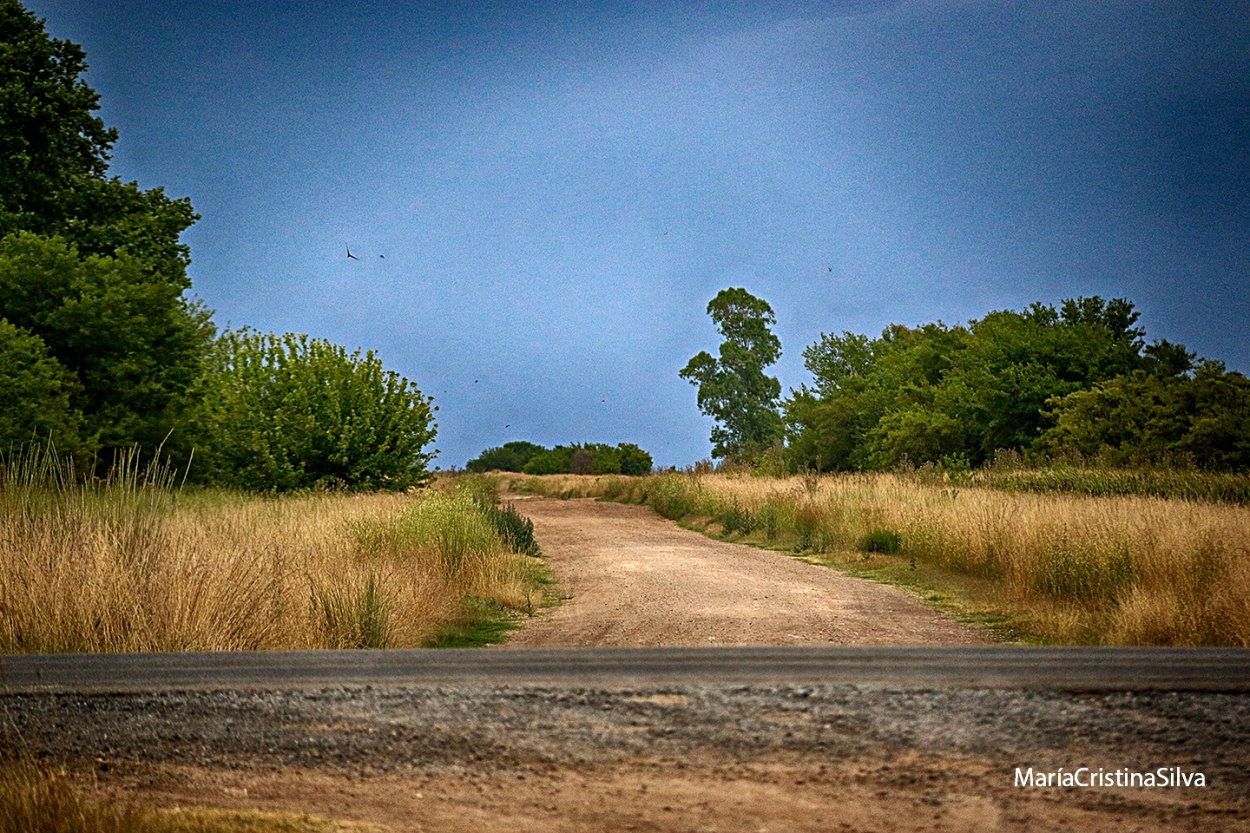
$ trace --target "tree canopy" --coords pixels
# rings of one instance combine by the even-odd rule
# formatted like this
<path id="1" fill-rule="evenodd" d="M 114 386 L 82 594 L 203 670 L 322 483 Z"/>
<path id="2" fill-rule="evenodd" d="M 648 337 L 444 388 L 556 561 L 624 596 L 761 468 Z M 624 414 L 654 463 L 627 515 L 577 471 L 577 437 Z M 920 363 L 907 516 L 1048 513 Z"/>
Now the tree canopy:
<path id="1" fill-rule="evenodd" d="M 782 423 L 777 408 L 781 390 L 779 381 L 764 372 L 781 357 L 781 343 L 769 327 L 776 324 L 774 312 L 765 301 L 740 288 L 728 288 L 718 293 L 708 305 L 707 311 L 723 338 L 717 359 L 704 350 L 691 358 L 679 375 L 698 387 L 697 403 L 700 411 L 718 421 L 711 433 L 712 457 L 738 459 L 756 456 L 780 440 Z"/>
<path id="2" fill-rule="evenodd" d="M 179 235 L 197 219 L 188 200 L 171 200 L 158 188 L 149 191 L 107 176 L 109 153 L 118 135 L 96 115 L 100 96 L 80 78 L 87 66 L 82 48 L 69 41 L 50 38 L 39 20 L 15 0 L 0 0 L 0 315 L 23 336 L 35 336 L 45 347 L 44 365 L 53 376 L 66 374 L 64 387 L 72 415 L 51 419 L 62 427 L 53 433 L 64 446 L 89 452 L 133 445 L 155 448 L 175 428 L 213 332 L 209 312 L 187 298 L 189 252 Z M 36 439 L 44 439 L 40 421 L 21 418 L 12 399 L 0 405 L 0 422 L 28 424 Z M 10 441 L 30 442 L 29 435 L 7 437 Z"/>
<path id="3" fill-rule="evenodd" d="M 977 466 L 1002 449 L 1054 454 L 1098 455 L 1123 462 L 1186 455 L 1206 466 L 1245 467 L 1244 453 L 1235 436 L 1248 406 L 1243 378 L 1211 363 L 1197 365 L 1185 347 L 1162 340 L 1146 345 L 1133 304 L 1125 299 L 1105 300 L 1097 296 L 1065 300 L 1057 307 L 1037 303 L 1020 312 L 995 311 L 962 327 L 937 323 L 913 327 L 892 324 L 876 339 L 852 333 L 822 336 L 802 354 L 814 381 L 794 392 L 784 405 L 790 464 L 801 469 L 886 469 L 903 463 L 950 462 Z"/>

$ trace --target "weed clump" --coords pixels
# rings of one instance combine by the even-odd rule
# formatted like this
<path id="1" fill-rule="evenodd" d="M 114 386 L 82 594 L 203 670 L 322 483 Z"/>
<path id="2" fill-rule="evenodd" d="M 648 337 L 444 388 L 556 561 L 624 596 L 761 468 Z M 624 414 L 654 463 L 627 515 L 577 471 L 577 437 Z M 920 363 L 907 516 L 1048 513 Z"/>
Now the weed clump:
<path id="1" fill-rule="evenodd" d="M 872 553 L 893 554 L 897 553 L 901 546 L 900 537 L 896 532 L 882 529 L 871 530 L 856 541 L 856 550 L 868 554 Z"/>

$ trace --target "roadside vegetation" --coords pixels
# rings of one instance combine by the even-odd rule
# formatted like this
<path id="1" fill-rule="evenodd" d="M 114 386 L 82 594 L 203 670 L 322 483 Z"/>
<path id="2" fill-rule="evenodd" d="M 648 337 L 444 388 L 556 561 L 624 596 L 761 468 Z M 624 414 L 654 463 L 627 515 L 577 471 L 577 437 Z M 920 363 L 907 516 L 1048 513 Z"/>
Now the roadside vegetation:
<path id="1" fill-rule="evenodd" d="M 477 499 L 469 486 L 391 493 L 309 492 L 298 496 L 266 497 L 232 491 L 180 488 L 169 469 L 123 456 L 107 479 L 85 481 L 52 455 L 28 455 L 7 460 L 0 478 L 0 653 L 227 650 L 409 647 L 481 643 L 483 622 L 490 622 L 495 636 L 544 602 L 545 571 L 531 536 L 524 538 L 525 519 Z"/>
<path id="2" fill-rule="evenodd" d="M 906 473 L 813 474 L 781 478 L 715 473 L 709 463 L 684 472 L 641 477 L 509 476 L 502 485 L 514 491 L 565 497 L 594 497 L 647 504 L 665 517 L 720 538 L 783 551 L 857 574 L 910 586 L 925 597 L 985 623 L 997 624 L 1005 637 L 1064 644 L 1213 645 L 1250 646 L 1250 507 L 1241 504 L 1156 497 L 1147 493 L 1104 496 L 1013 487 L 996 488 L 993 480 L 958 479 L 929 469 Z M 1142 491 L 1160 490 L 1158 475 L 1141 479 Z M 1202 476 L 1190 472 L 1177 489 L 1192 489 Z"/>
<path id="3" fill-rule="evenodd" d="M 126 801 L 91 795 L 74 783 L 63 769 L 38 764 L 25 757 L 10 761 L 0 761 L 0 828 L 8 833 L 348 833 L 379 833 L 384 829 L 373 825 L 340 822 L 309 814 L 273 813 L 197 808 L 158 809 Z"/>

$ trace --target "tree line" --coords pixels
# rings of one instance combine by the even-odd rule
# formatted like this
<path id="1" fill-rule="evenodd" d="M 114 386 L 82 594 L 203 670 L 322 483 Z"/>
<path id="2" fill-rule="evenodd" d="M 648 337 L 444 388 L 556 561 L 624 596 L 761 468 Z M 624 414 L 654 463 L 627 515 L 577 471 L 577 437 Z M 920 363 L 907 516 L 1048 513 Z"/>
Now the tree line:
<path id="1" fill-rule="evenodd" d="M 998 310 L 965 325 L 890 325 L 876 338 L 845 331 L 838 335 L 823 334 L 802 353 L 813 380 L 782 398 L 779 383 L 763 371 L 780 356 L 780 345 L 768 327 L 776 322 L 769 304 L 739 288 L 719 293 L 707 309 L 724 337 L 718 360 L 703 352 L 692 359 L 680 375 L 699 386 L 699 408 L 719 422 L 711 437 L 714 457 L 751 463 L 765 461 L 793 470 L 878 470 L 929 463 L 961 468 L 983 465 L 1004 449 L 1036 459 L 1078 459 L 1112 465 L 1192 465 L 1213 470 L 1250 471 L 1250 380 L 1215 360 L 1201 359 L 1180 345 L 1161 339 L 1148 343 L 1131 300 L 1081 296 L 1055 305 L 1036 303 L 1021 311 Z"/>
<path id="2" fill-rule="evenodd" d="M 597 443 L 558 445 L 551 449 L 526 441 L 513 441 L 498 447 L 487 449 L 480 456 L 466 463 L 466 469 L 471 472 L 505 471 L 539 475 L 568 473 L 575 474 L 610 474 L 639 475 L 649 473 L 653 466 L 653 457 L 634 443 L 621 443 L 616 446 Z"/>
<path id="3" fill-rule="evenodd" d="M 206 306 L 188 298 L 190 253 L 180 235 L 198 219 L 190 202 L 108 176 L 110 152 L 119 135 L 98 117 L 99 96 L 81 77 L 87 68 L 84 50 L 72 41 L 50 38 L 42 22 L 15 0 L 0 0 L 0 456 L 34 444 L 48 444 L 92 468 L 107 467 L 117 452 L 137 447 L 152 455 L 158 448 L 173 461 L 195 460 L 188 471 L 193 480 L 280 491 L 326 485 L 366 488 L 405 488 L 425 480 L 432 454 L 423 450 L 435 437 L 434 407 L 412 381 L 384 369 L 374 353 L 351 353 L 326 341 L 293 334 L 280 336 L 244 330 L 218 334 Z"/>

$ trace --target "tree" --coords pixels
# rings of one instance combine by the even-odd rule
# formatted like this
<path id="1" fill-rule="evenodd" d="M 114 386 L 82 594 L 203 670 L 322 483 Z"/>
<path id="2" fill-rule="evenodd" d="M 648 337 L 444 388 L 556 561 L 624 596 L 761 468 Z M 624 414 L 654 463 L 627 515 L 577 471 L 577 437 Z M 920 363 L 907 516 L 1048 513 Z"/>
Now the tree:
<path id="1" fill-rule="evenodd" d="M 186 302 L 179 287 L 151 273 L 147 263 L 120 249 L 115 256 L 94 255 L 83 258 L 75 247 L 61 238 L 43 238 L 27 231 L 0 239 L 0 317 L 42 341 L 51 357 L 73 377 L 70 402 L 81 417 L 85 450 L 122 448 L 137 444 L 154 450 L 175 427 L 182 425 L 190 389 L 202 370 L 203 357 L 214 332 L 207 311 Z"/>
<path id="2" fill-rule="evenodd" d="M 1029 450 L 1046 427 L 1044 413 L 1050 401 L 1144 368 L 1164 377 L 1185 373 L 1193 357 L 1182 347 L 1163 342 L 1143 348 L 1142 331 L 1134 326 L 1139 315 L 1128 300 L 1093 297 L 1064 300 L 1059 308 L 1037 303 L 1020 312 L 998 310 L 966 325 L 949 327 L 940 322 L 914 327 L 891 325 L 876 340 L 846 332 L 839 336 L 822 335 L 820 341 L 804 350 L 805 363 L 813 376 L 813 388 L 802 387 L 784 404 L 788 463 L 795 468 L 845 469 L 890 468 L 905 458 L 914 464 L 961 458 L 975 465 L 991 458 L 998 448 Z"/>
<path id="3" fill-rule="evenodd" d="M 617 446 L 620 462 L 620 473 L 624 475 L 635 476 L 649 473 L 653 466 L 653 459 L 650 454 L 635 444 L 631 443 L 621 443 Z"/>
<path id="4" fill-rule="evenodd" d="M 154 449 L 180 422 L 188 394 L 214 332 L 207 309 L 187 300 L 189 251 L 179 235 L 197 219 L 188 199 L 170 200 L 160 188 L 146 190 L 107 176 L 109 154 L 118 134 L 98 117 L 99 95 L 80 78 L 87 68 L 83 49 L 70 41 L 49 38 L 42 22 L 15 0 L 0 0 L 0 317 L 42 340 L 50 356 L 75 377 L 70 404 L 82 415 L 85 451 L 139 444 Z"/>
<path id="5" fill-rule="evenodd" d="M 487 449 L 478 458 L 468 461 L 465 467 L 467 471 L 480 473 L 494 470 L 516 472 L 521 472 L 531 459 L 546 450 L 543 446 L 525 441 L 511 441 L 500 447 Z"/>
<path id="6" fill-rule="evenodd" d="M 712 456 L 718 458 L 749 459 L 763 452 L 781 438 L 781 420 L 777 409 L 781 388 L 778 380 L 765 374 L 765 370 L 781 357 L 781 343 L 769 328 L 776 323 L 774 313 L 767 303 L 740 288 L 729 288 L 718 293 L 706 309 L 724 339 L 719 349 L 719 359 L 701 351 L 687 363 L 679 375 L 698 387 L 698 408 L 719 423 L 711 432 Z"/>
<path id="7" fill-rule="evenodd" d="M 423 484 L 428 477 L 427 465 L 435 454 L 423 451 L 436 435 L 431 402 L 410 380 L 384 368 L 373 352 L 348 354 L 344 348 L 323 340 L 288 333 L 282 337 L 245 330 L 225 333 L 217 342 L 209 371 L 202 379 L 196 459 L 204 462 L 201 477 L 260 491 L 283 491 L 342 485 L 348 488 L 400 490 Z"/>
<path id="8" fill-rule="evenodd" d="M 49 356 L 45 345 L 38 336 L 23 330 L 0 317 L 0 398 L 0 455 L 33 442 L 40 443 L 49 442 L 59 451 L 73 454 L 80 444 L 80 418 L 71 405 L 70 399 L 76 392 L 76 384 L 72 374 Z"/>

